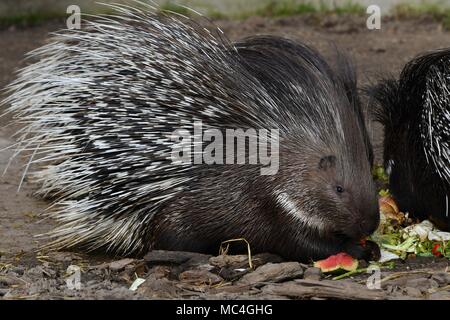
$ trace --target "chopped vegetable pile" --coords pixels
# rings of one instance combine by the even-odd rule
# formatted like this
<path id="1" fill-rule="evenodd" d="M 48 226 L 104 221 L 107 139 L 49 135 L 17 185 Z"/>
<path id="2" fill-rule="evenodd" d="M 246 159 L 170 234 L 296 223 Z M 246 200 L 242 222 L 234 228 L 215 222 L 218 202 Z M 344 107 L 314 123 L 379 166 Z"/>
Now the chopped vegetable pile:
<path id="1" fill-rule="evenodd" d="M 381 257 L 379 263 L 397 259 L 405 259 L 410 255 L 444 257 L 450 259 L 450 232 L 444 232 L 436 229 L 430 221 L 426 220 L 419 223 L 415 223 L 409 218 L 407 214 L 402 213 L 388 191 L 382 190 L 380 193 L 379 203 L 380 211 L 380 223 L 379 227 L 373 235 L 368 238 L 379 245 L 381 252 Z M 314 262 L 314 266 L 319 268 L 325 273 L 336 273 L 348 271 L 349 274 L 357 272 L 358 265 L 358 261 L 345 253 L 340 253 L 333 255 L 326 259 Z"/>
<path id="2" fill-rule="evenodd" d="M 379 245 L 382 252 L 381 262 L 398 258 L 405 259 L 408 255 L 425 256 L 441 256 L 450 259 L 450 233 L 441 231 L 435 228 L 431 221 L 425 220 L 419 223 L 414 223 L 404 213 L 400 212 L 393 198 L 384 191 L 379 199 L 380 211 L 380 225 L 378 229 L 370 238 Z"/>

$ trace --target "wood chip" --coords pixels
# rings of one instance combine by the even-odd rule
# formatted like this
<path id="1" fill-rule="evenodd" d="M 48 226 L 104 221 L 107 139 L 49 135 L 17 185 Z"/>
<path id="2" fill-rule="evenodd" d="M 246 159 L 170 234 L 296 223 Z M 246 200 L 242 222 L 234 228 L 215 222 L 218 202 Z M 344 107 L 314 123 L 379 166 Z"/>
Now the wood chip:
<path id="1" fill-rule="evenodd" d="M 340 281 L 324 280 L 320 281 L 314 280 L 296 280 L 278 284 L 272 284 L 263 288 L 262 291 L 269 294 L 280 295 L 298 299 L 325 298 L 338 299 L 353 300 L 366 299 L 373 300 L 386 299 L 386 294 L 380 290 L 370 290 L 365 286 L 345 281 Z"/>

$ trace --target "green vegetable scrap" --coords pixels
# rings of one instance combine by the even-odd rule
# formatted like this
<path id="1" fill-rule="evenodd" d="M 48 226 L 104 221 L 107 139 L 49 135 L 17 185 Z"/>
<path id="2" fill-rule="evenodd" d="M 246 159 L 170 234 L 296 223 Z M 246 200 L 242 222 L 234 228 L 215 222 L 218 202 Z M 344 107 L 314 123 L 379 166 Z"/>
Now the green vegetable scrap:
<path id="1" fill-rule="evenodd" d="M 371 240 L 379 244 L 381 249 L 394 254 L 389 256 L 392 258 L 396 256 L 404 260 L 410 254 L 414 254 L 418 256 L 428 256 L 445 257 L 450 259 L 450 233 L 437 230 L 430 221 L 426 220 L 420 223 L 411 225 L 404 227 L 396 225 L 385 225 L 380 228 L 371 236 Z M 390 224 L 390 219 L 382 220 L 384 224 Z"/>

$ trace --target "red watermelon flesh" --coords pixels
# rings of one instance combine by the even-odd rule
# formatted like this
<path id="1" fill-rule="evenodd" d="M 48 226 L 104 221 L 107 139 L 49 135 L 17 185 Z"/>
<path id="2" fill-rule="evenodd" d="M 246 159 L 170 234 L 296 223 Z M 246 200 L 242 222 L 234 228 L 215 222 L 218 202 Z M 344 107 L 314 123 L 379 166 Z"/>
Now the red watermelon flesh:
<path id="1" fill-rule="evenodd" d="M 355 271 L 358 267 L 358 260 L 354 259 L 349 255 L 345 253 L 339 253 L 320 261 L 314 262 L 314 266 L 321 269 L 325 273 L 337 271 L 341 270 L 348 271 Z"/>

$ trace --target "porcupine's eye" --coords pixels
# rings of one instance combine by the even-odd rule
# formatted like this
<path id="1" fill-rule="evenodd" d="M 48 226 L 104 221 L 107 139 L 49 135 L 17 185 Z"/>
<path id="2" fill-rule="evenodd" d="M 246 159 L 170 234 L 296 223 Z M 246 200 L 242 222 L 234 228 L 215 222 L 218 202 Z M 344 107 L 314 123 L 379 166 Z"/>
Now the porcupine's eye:
<path id="1" fill-rule="evenodd" d="M 343 193 L 344 192 L 344 188 L 338 185 L 337 187 L 336 185 L 336 192 L 339 193 Z"/>

